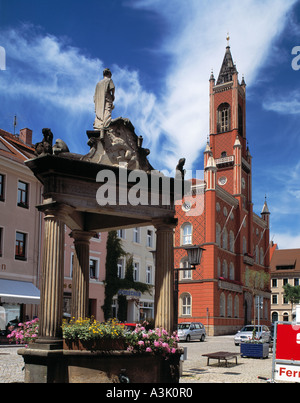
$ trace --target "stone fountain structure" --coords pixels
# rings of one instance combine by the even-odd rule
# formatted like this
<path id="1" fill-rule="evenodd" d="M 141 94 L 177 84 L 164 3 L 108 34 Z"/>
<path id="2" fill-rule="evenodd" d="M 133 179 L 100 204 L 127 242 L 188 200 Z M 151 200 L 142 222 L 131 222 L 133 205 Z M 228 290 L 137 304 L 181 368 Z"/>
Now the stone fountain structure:
<path id="1" fill-rule="evenodd" d="M 64 225 L 70 227 L 75 249 L 72 286 L 71 315 L 76 318 L 88 316 L 89 280 L 89 241 L 95 233 L 117 229 L 152 225 L 156 228 L 155 297 L 155 326 L 164 328 L 171 333 L 174 329 L 174 295 L 173 232 L 177 222 L 175 218 L 175 201 L 182 198 L 182 188 L 184 173 L 182 169 L 184 160 L 179 161 L 180 170 L 175 178 L 166 178 L 152 167 L 148 159 L 150 150 L 143 148 L 143 138 L 135 133 L 135 128 L 129 120 L 123 118 L 111 119 L 114 96 L 114 86 L 108 74 L 98 84 L 94 96 L 96 116 L 93 130 L 87 130 L 88 144 L 91 150 L 85 155 L 71 153 L 67 145 L 59 138 L 53 145 L 53 135 L 50 129 L 43 129 L 43 140 L 35 145 L 36 157 L 25 162 L 43 185 L 43 203 L 36 208 L 44 214 L 44 230 L 41 281 L 40 327 L 38 341 L 28 349 L 20 351 L 25 361 L 25 382 L 66 382 L 66 357 L 62 351 L 62 331 L 64 260 Z M 133 205 L 128 201 L 133 194 L 144 195 L 140 202 Z M 132 180 L 134 177 L 141 178 L 138 185 Z M 163 187 L 167 183 L 167 193 Z"/>

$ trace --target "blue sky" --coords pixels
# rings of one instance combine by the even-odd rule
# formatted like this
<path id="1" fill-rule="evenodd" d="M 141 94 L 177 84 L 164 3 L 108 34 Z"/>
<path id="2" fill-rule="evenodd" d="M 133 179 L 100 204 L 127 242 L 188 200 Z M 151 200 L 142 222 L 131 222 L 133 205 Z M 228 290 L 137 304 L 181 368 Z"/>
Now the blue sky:
<path id="1" fill-rule="evenodd" d="M 295 0 L 88 0 L 84 1 L 70 0 L 0 0 L 0 44 L 6 51 L 6 70 L 0 70 L 0 128 L 13 132 L 13 115 L 18 117 L 17 131 L 26 126 L 33 130 L 33 143 L 42 140 L 42 127 L 51 127 L 55 138 L 62 138 L 73 152 L 88 153 L 86 130 L 91 130 L 94 118 L 93 96 L 96 83 L 100 79 L 103 68 L 110 67 L 117 90 L 113 118 L 121 116 L 131 119 L 138 135 L 143 135 L 145 146 L 151 149 L 150 160 L 155 169 L 172 171 L 180 157 L 187 158 L 186 169 L 203 170 L 203 153 L 208 132 L 209 79 L 212 68 L 217 78 L 225 52 L 227 31 L 230 35 L 230 47 L 241 79 L 243 74 L 247 85 L 247 136 L 253 160 L 253 192 L 254 212 L 260 214 L 266 193 L 271 216 L 271 239 L 282 248 L 300 248 L 300 94 L 299 90 L 300 70 L 292 69 L 292 49 L 300 44 L 300 2 Z"/>

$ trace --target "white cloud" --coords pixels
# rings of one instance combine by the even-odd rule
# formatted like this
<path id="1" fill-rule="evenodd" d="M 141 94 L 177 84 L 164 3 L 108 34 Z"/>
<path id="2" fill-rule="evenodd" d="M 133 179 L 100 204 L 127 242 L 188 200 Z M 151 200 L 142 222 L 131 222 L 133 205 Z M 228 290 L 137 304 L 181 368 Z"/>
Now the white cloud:
<path id="1" fill-rule="evenodd" d="M 291 115 L 296 115 L 300 113 L 300 96 L 298 92 L 299 91 L 292 91 L 289 95 L 282 97 L 277 97 L 279 96 L 273 97 L 277 99 L 275 100 L 269 97 L 263 104 L 264 109 L 276 112 L 280 114 Z"/>
<path id="2" fill-rule="evenodd" d="M 300 247 L 300 235 L 294 235 L 290 233 L 282 233 L 278 234 L 274 234 L 273 236 L 271 235 L 272 240 L 273 238 L 273 242 L 277 244 L 279 249 L 299 249 Z"/>
<path id="3" fill-rule="evenodd" d="M 194 162 L 205 144 L 208 131 L 209 77 L 212 67 L 217 78 L 225 51 L 227 31 L 230 31 L 232 53 L 238 69 L 244 75 L 248 86 L 254 81 L 259 68 L 266 59 L 273 40 L 282 30 L 286 21 L 285 15 L 296 0 L 268 0 L 264 1 L 256 0 L 240 0 L 209 1 L 189 0 L 188 3 L 181 0 L 173 0 L 169 2 L 162 0 L 138 0 L 133 2 L 133 7 L 154 11 L 164 17 L 168 26 L 169 36 L 162 41 L 162 50 L 170 55 L 173 61 L 169 70 L 166 75 L 165 97 L 159 102 L 163 117 L 160 127 L 167 136 L 169 141 L 165 148 L 166 155 L 165 160 L 170 169 L 179 158 L 185 156 L 190 164 Z M 167 153 L 168 147 L 173 153 Z"/>
<path id="4" fill-rule="evenodd" d="M 130 119 L 136 128 L 137 134 L 145 136 L 145 145 L 151 149 L 150 161 L 158 169 L 173 169 L 180 157 L 187 157 L 187 169 L 191 169 L 205 143 L 208 134 L 209 78 L 212 67 L 217 77 L 225 51 L 227 31 L 230 31 L 232 53 L 240 72 L 245 74 L 246 83 L 251 85 L 259 68 L 267 56 L 273 39 L 280 33 L 285 23 L 285 14 L 296 0 L 246 0 L 242 2 L 238 0 L 210 1 L 188 0 L 188 5 L 181 0 L 139 0 L 131 2 L 131 6 L 153 11 L 165 20 L 167 34 L 161 41 L 161 48 L 155 51 L 165 53 L 172 59 L 167 70 L 161 69 L 165 84 L 161 94 L 155 94 L 145 90 L 137 71 L 117 65 L 113 66 L 113 76 L 116 86 L 116 97 L 114 117 L 121 115 Z M 101 60 L 91 58 L 83 54 L 81 50 L 66 43 L 64 39 L 41 33 L 31 26 L 24 27 L 0 33 L 0 43 L 5 44 L 9 65 L 6 72 L 0 78 L 0 89 L 8 96 L 28 98 L 56 114 L 61 126 L 67 128 L 65 134 L 67 142 L 74 137 L 74 127 L 78 130 L 77 120 L 90 119 L 90 128 L 94 118 L 93 96 L 95 85 L 104 66 Z M 11 60 L 14 68 L 10 69 Z"/>

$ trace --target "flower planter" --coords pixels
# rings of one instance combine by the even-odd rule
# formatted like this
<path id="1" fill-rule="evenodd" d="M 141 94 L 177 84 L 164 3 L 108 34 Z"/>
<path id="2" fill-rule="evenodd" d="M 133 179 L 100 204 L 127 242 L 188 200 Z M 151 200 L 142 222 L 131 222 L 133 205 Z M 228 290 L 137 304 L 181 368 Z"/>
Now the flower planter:
<path id="1" fill-rule="evenodd" d="M 269 344 L 267 343 L 241 343 L 240 348 L 240 352 L 242 357 L 259 358 L 267 358 L 269 354 Z"/>
<path id="2" fill-rule="evenodd" d="M 113 339 L 101 338 L 102 339 L 87 340 L 89 341 L 79 340 L 69 340 L 63 339 L 63 350 L 86 351 L 107 351 L 126 350 L 126 341 L 122 338 Z"/>

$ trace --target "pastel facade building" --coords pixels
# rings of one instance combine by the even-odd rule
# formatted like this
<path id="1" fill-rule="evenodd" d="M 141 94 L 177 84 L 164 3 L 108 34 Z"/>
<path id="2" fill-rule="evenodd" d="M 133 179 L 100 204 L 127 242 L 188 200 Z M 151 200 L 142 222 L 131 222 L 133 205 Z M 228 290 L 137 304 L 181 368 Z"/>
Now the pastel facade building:
<path id="1" fill-rule="evenodd" d="M 15 319 L 24 320 L 28 317 L 31 318 L 38 313 L 39 295 L 40 254 L 42 225 L 42 218 L 35 206 L 41 203 L 42 187 L 31 171 L 24 165 L 24 161 L 33 157 L 34 150 L 32 144 L 32 131 L 26 128 L 21 130 L 18 137 L 0 129 L 0 330 L 4 330 L 8 322 Z"/>
<path id="2" fill-rule="evenodd" d="M 271 289 L 272 293 L 271 310 L 271 318 L 273 323 L 276 321 L 293 321 L 295 312 L 295 303 L 293 306 L 285 297 L 284 286 L 288 284 L 293 287 L 300 285 L 300 249 L 275 249 L 272 256 L 270 265 L 271 269 Z"/>
<path id="3" fill-rule="evenodd" d="M 128 303 L 127 310 L 127 322 L 135 323 L 147 320 L 154 319 L 154 301 L 155 291 L 154 287 L 155 281 L 155 268 L 153 256 L 151 252 L 155 249 L 156 241 L 155 229 L 151 226 L 141 227 L 119 230 L 118 235 L 122 242 L 122 246 L 125 252 L 133 257 L 134 277 L 134 281 L 145 283 L 152 286 L 150 292 L 141 293 L 141 292 L 133 290 L 119 290 L 120 295 L 125 295 Z M 125 256 L 119 259 L 118 270 L 118 274 L 119 278 L 125 278 L 126 258 Z M 113 300 L 113 308 L 114 316 L 118 317 L 118 299 L 116 294 Z"/>
<path id="4" fill-rule="evenodd" d="M 247 144 L 246 131 L 246 85 L 244 79 L 239 83 L 237 70 L 232 58 L 230 47 L 227 47 L 217 82 L 212 74 L 209 81 L 210 85 L 210 135 L 204 154 L 204 181 L 193 180 L 191 202 L 177 207 L 178 225 L 175 232 L 175 246 L 180 247 L 193 244 L 201 245 L 204 249 L 201 264 L 196 270 L 181 270 L 179 278 L 179 297 L 178 322 L 199 321 L 206 325 L 209 335 L 229 334 L 233 333 L 244 325 L 252 322 L 258 317 L 254 305 L 254 295 L 259 296 L 263 302 L 263 307 L 260 313 L 260 323 L 270 324 L 269 257 L 269 221 L 270 215 L 266 201 L 260 216 L 253 212 L 252 193 L 252 158 Z M 188 268 L 186 252 L 180 249 L 175 249 L 175 268 Z"/>

